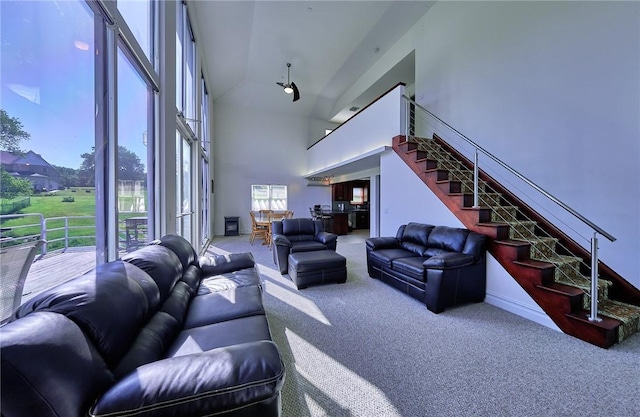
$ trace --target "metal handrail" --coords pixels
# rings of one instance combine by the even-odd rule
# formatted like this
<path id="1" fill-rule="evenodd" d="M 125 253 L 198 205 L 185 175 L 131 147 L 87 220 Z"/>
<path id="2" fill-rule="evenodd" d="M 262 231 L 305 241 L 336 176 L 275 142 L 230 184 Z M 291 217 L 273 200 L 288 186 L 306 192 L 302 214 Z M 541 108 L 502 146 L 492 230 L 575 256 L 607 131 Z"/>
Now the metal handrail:
<path id="1" fill-rule="evenodd" d="M 406 96 L 402 96 L 409 102 L 415 105 L 446 126 L 468 143 L 473 146 L 476 150 L 480 151 L 511 173 L 530 186 L 561 207 L 567 211 L 597 232 L 612 242 L 618 239 L 588 219 L 548 192 L 502 161 L 444 121 L 422 106 L 413 100 Z"/>
<path id="2" fill-rule="evenodd" d="M 591 291 L 590 295 L 591 299 L 589 320 L 594 322 L 601 321 L 597 314 L 598 306 L 598 242 L 597 233 L 605 236 L 609 241 L 614 242 L 616 238 L 572 208 L 502 161 L 431 112 L 407 96 L 403 95 L 406 104 L 405 115 L 407 120 L 405 120 L 405 134 L 407 138 L 413 133 L 411 130 L 411 107 L 412 105 L 420 109 L 428 115 L 441 123 L 470 145 L 474 147 L 473 180 L 474 208 L 479 207 L 479 171 L 478 152 L 481 152 L 510 173 L 556 204 L 591 228 L 594 232 L 590 242 L 591 246 Z"/>
<path id="3" fill-rule="evenodd" d="M 64 250 L 69 249 L 69 240 L 74 239 L 95 239 L 95 235 L 86 235 L 70 236 L 68 231 L 75 229 L 95 229 L 95 222 L 91 225 L 85 225 L 69 226 L 69 219 L 95 219 L 95 216 L 63 216 L 59 217 L 44 218 L 44 226 L 42 230 L 42 234 L 46 241 L 47 232 L 53 232 L 63 230 L 64 232 L 64 237 L 48 240 L 44 247 L 43 255 L 47 253 L 47 244 L 60 241 L 64 241 Z M 48 228 L 46 224 L 50 221 L 64 221 L 64 227 L 56 227 Z"/>

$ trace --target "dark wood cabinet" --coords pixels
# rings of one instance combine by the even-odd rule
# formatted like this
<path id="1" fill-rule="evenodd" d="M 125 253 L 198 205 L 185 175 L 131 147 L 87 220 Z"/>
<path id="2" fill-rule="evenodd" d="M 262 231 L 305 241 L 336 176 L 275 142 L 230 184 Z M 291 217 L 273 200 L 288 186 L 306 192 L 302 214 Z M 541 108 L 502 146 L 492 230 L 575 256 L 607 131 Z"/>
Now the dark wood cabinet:
<path id="1" fill-rule="evenodd" d="M 352 197 L 352 188 L 349 182 L 343 183 L 337 183 L 332 185 L 333 195 L 333 201 L 350 201 Z"/>
<path id="2" fill-rule="evenodd" d="M 354 228 L 357 229 L 369 229 L 370 227 L 370 212 L 368 211 L 355 211 L 355 224 Z"/>
<path id="3" fill-rule="evenodd" d="M 348 213 L 336 213 L 334 212 L 332 216 L 332 232 L 339 235 L 346 235 L 348 232 Z"/>

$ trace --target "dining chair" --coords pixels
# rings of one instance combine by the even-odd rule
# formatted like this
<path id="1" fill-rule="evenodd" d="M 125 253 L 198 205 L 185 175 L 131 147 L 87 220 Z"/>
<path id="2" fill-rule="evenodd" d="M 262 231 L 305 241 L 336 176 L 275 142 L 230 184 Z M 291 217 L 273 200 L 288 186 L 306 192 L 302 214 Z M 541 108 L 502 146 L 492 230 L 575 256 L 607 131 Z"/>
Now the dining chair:
<path id="1" fill-rule="evenodd" d="M 269 227 L 265 224 L 258 224 L 258 221 L 256 219 L 256 214 L 254 211 L 250 211 L 250 215 L 252 224 L 252 229 L 250 237 L 250 244 L 253 245 L 254 240 L 257 238 L 262 238 L 263 242 L 267 243 L 269 238 L 268 237 Z"/>
<path id="2" fill-rule="evenodd" d="M 322 220 L 325 231 L 332 232 L 333 226 L 333 219 L 332 210 L 330 205 L 322 205 L 320 211 L 321 215 L 320 219 Z"/>
<path id="3" fill-rule="evenodd" d="M 0 248 L 0 324 L 8 320 L 21 304 L 23 289 L 30 267 L 37 252 L 44 243 L 44 240 L 37 240 L 26 243 L 2 248 Z"/>

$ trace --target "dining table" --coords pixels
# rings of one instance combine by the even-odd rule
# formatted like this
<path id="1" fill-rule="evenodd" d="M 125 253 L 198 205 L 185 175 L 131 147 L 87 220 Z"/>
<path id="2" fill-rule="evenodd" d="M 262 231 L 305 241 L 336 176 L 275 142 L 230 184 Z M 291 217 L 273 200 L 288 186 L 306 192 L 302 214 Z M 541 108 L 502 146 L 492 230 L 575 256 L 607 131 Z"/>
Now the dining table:
<path id="1" fill-rule="evenodd" d="M 259 211 L 255 211 L 255 217 L 257 226 L 261 227 L 265 227 L 267 230 L 267 239 L 263 241 L 263 245 L 269 245 L 270 248 L 272 244 L 272 230 L 271 225 L 273 220 L 281 220 L 287 216 L 287 212 L 277 212 Z"/>

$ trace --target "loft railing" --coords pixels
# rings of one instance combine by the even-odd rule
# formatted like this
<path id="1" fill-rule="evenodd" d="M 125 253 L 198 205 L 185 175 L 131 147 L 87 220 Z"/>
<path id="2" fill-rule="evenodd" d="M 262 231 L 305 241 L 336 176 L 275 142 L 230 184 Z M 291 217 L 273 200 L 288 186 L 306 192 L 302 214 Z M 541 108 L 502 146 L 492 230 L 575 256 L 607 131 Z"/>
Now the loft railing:
<path id="1" fill-rule="evenodd" d="M 445 140 L 455 137 L 462 139 L 463 143 L 471 146 L 473 169 L 472 181 L 473 205 L 476 209 L 480 205 L 482 197 L 479 191 L 482 184 L 485 193 L 501 194 L 487 183 L 480 179 L 479 156 L 487 157 L 494 163 L 538 193 L 561 208 L 590 229 L 592 233 L 590 240 L 590 265 L 586 265 L 582 260 L 580 265 L 569 265 L 574 271 L 563 268 L 555 268 L 565 281 L 574 282 L 576 278 L 572 272 L 581 275 L 580 270 L 581 266 L 590 267 L 590 286 L 589 290 L 582 289 L 590 298 L 590 311 L 589 320 L 596 322 L 601 320 L 598 316 L 598 234 L 613 242 L 616 238 L 559 199 L 548 192 L 492 154 L 410 98 L 403 95 L 405 106 L 405 137 L 416 137 L 419 146 L 428 151 L 430 147 L 428 142 L 434 133 Z M 520 217 L 525 216 L 525 222 L 534 220 L 530 219 L 520 211 L 515 215 L 506 210 L 501 210 L 492 214 L 500 221 L 511 224 L 524 222 Z M 453 169 L 448 170 L 454 179 L 463 183 L 469 179 L 463 171 L 457 169 L 454 161 L 443 161 Z M 567 254 L 572 252 L 550 236 L 544 229 L 540 231 L 550 239 L 546 242 L 542 241 L 542 245 L 547 247 L 551 252 L 556 252 L 556 244 L 560 246 Z M 511 227 L 515 239 L 528 240 L 526 236 L 517 228 Z M 545 258 L 544 250 L 536 256 Z M 483 169 L 487 170 L 487 165 L 483 164 Z M 448 143 L 455 149 L 459 148 Z M 553 259 L 547 258 L 550 263 Z"/>

